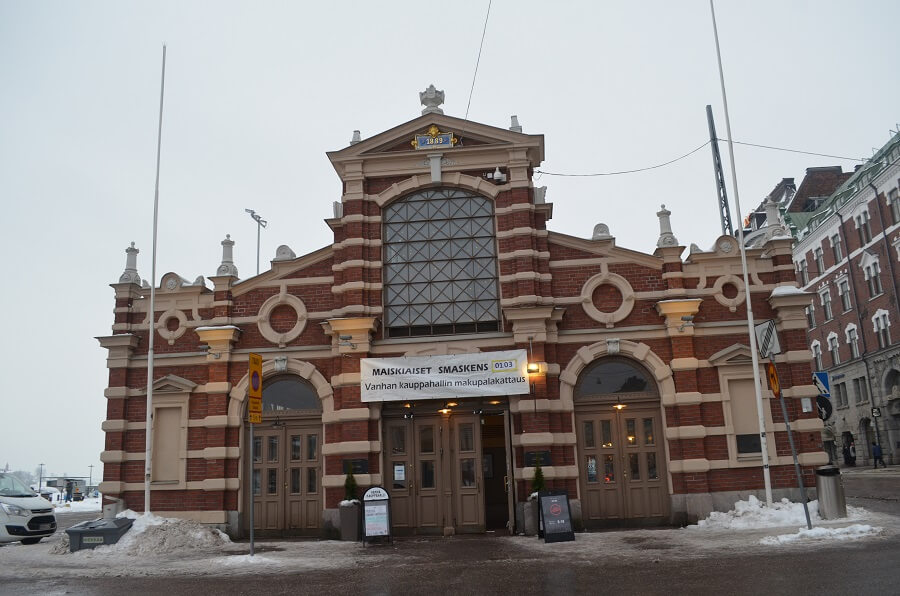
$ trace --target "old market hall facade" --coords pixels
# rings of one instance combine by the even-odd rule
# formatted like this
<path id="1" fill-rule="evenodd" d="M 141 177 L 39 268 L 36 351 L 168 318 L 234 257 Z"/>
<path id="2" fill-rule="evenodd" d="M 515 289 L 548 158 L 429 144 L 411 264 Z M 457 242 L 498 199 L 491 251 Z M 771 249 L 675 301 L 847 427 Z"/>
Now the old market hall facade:
<path id="1" fill-rule="evenodd" d="M 783 351 L 775 360 L 807 485 L 813 484 L 813 468 L 826 462 L 815 408 L 805 314 L 811 295 L 796 289 L 790 237 L 774 226 L 761 247 L 748 250 L 750 288 L 744 287 L 737 239 L 722 235 L 708 251 L 678 244 L 664 206 L 658 213 L 660 235 L 656 252 L 646 254 L 620 247 L 605 225 L 598 224 L 589 240 L 547 230 L 553 207 L 531 177 L 544 158 L 544 136 L 524 134 L 515 117 L 508 130 L 443 115 L 443 93 L 431 87 L 420 95 L 425 108 L 421 117 L 328 154 L 344 191 L 327 222 L 335 242 L 300 257 L 282 245 L 267 272 L 239 280 L 229 237 L 222 242 L 222 262 L 212 277 L 191 282 L 172 272 L 161 277 L 153 313 L 149 313 L 150 291 L 137 272 L 137 248 L 127 248 L 126 269 L 116 284 L 113 334 L 97 338 L 108 351 L 103 492 L 105 507 L 143 510 L 149 331 L 154 331 L 151 511 L 217 525 L 235 536 L 247 532 L 252 489 L 256 529 L 277 534 L 329 535 L 336 528 L 346 469 L 352 468 L 360 487 L 382 485 L 389 493 L 395 533 L 451 533 L 523 528 L 523 510 L 538 461 L 549 488 L 568 491 L 576 524 L 587 527 L 681 523 L 699 518 L 763 488 L 762 458 L 745 308 L 749 293 L 757 319 L 775 320 Z M 786 496 L 797 484 L 782 413 L 763 379 L 763 401 L 775 497 Z M 263 358 L 263 413 L 251 445 L 248 420 L 248 356 L 255 352 Z M 466 388 L 422 389 L 439 370 L 459 373 Z M 417 373 L 425 384 L 405 384 L 402 377 L 370 383 L 372 369 L 387 374 Z M 519 382 L 498 384 L 485 367 L 511 367 Z"/>

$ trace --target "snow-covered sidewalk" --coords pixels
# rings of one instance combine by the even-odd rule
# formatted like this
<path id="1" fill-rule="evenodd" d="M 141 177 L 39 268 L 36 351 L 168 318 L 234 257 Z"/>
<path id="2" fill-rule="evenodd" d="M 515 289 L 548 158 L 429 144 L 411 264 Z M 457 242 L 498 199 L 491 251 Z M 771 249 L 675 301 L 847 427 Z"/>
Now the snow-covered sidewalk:
<path id="1" fill-rule="evenodd" d="M 0 547 L 0 585 L 4 578 L 186 576 L 223 576 L 262 573 L 300 573 L 311 570 L 352 569 L 356 566 L 441 561 L 446 539 L 404 539 L 389 547 L 364 548 L 358 543 L 323 540 L 257 540 L 257 555 L 250 557 L 247 542 L 233 543 L 225 534 L 199 523 L 125 512 L 136 522 L 117 544 L 68 553 L 68 536 L 58 534 L 31 547 L 15 544 Z M 486 538 L 510 560 L 529 561 L 539 557 L 594 564 L 605 559 L 653 562 L 665 559 L 741 556 L 754 552 L 771 552 L 773 548 L 841 548 L 845 540 L 881 540 L 900 535 L 900 518 L 848 506 L 848 519 L 820 520 L 816 501 L 809 503 L 814 530 L 806 530 L 802 505 L 783 501 L 768 508 L 751 496 L 726 513 L 716 512 L 696 525 L 685 528 L 578 533 L 574 542 L 547 544 L 533 537 Z"/>

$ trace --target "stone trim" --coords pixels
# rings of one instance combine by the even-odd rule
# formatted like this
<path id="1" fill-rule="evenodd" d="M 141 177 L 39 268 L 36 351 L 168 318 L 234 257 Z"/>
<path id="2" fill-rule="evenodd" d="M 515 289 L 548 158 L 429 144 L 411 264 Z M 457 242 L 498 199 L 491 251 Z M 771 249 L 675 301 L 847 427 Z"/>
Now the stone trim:
<path id="1" fill-rule="evenodd" d="M 299 337 L 305 328 L 309 317 L 304 303 L 297 296 L 287 293 L 287 284 L 281 284 L 281 292 L 268 298 L 261 306 L 258 313 L 257 326 L 262 336 L 268 341 L 281 347 Z M 272 312 L 277 307 L 284 305 L 291 306 L 297 315 L 297 320 L 292 329 L 284 333 L 277 332 L 272 328 L 269 320 Z"/>
<path id="2" fill-rule="evenodd" d="M 635 293 L 629 282 L 623 277 L 617 274 L 609 272 L 604 263 L 601 272 L 589 278 L 582 287 L 580 295 L 582 308 L 587 315 L 594 320 L 603 324 L 608 328 L 612 328 L 616 322 L 623 320 L 629 316 L 633 308 L 635 300 Z M 622 302 L 616 310 L 610 313 L 600 311 L 594 306 L 592 298 L 593 292 L 602 285 L 611 285 L 618 289 L 622 297 Z"/>
<path id="3" fill-rule="evenodd" d="M 568 445 L 573 445 L 577 442 L 575 432 L 561 433 L 539 432 L 541 433 L 525 433 L 512 436 L 512 447 L 527 447 L 553 445 L 553 446 Z"/>

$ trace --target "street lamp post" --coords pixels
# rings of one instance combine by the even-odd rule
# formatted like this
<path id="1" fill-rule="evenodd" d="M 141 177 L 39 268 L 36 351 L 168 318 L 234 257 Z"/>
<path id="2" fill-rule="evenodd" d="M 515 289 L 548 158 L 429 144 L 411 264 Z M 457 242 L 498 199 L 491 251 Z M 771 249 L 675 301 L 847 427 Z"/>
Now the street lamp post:
<path id="1" fill-rule="evenodd" d="M 258 226 L 257 245 L 257 263 L 256 274 L 259 275 L 260 269 L 260 247 L 261 229 L 267 227 L 267 220 L 262 219 L 262 217 L 252 209 L 245 209 L 246 212 L 256 221 Z"/>
<path id="2" fill-rule="evenodd" d="M 42 485 L 42 479 L 43 475 L 42 472 L 44 464 L 40 462 L 39 467 L 39 482 L 38 493 L 40 494 L 41 489 Z"/>
<path id="3" fill-rule="evenodd" d="M 90 471 L 89 472 L 89 478 L 88 489 L 89 491 L 92 484 L 92 469 L 94 466 L 92 463 L 89 467 Z"/>

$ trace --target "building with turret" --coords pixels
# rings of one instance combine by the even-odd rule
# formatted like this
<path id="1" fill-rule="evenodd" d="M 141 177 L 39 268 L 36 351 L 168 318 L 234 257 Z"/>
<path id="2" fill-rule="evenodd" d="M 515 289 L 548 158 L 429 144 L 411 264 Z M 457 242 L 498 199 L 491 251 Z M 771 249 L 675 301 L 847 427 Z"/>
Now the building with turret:
<path id="1" fill-rule="evenodd" d="M 684 250 L 665 205 L 656 214 L 661 235 L 652 255 L 625 248 L 603 223 L 586 239 L 547 229 L 554 207 L 531 176 L 544 160 L 544 136 L 524 133 L 515 116 L 509 128 L 490 126 L 443 114 L 443 93 L 431 87 L 419 96 L 426 109 L 415 119 L 327 154 L 343 187 L 326 222 L 335 240 L 325 247 L 280 247 L 267 270 L 243 280 L 233 264 L 234 243 L 226 236 L 216 274 L 190 282 L 174 272 L 162 275 L 150 313 L 149 288 L 138 273 L 138 248 L 128 247 L 125 271 L 114 285 L 115 313 L 111 334 L 97 339 L 108 350 L 103 493 L 108 508 L 143 510 L 149 333 L 154 333 L 150 495 L 152 512 L 214 524 L 238 536 L 249 528 L 251 501 L 259 533 L 327 535 L 337 527 L 346 473 L 351 469 L 360 487 L 383 486 L 390 496 L 394 532 L 446 534 L 500 529 L 520 532 L 537 465 L 550 488 L 568 493 L 576 527 L 683 523 L 722 509 L 763 489 L 762 457 L 746 311 L 748 298 L 759 319 L 774 319 L 783 351 L 774 358 L 807 487 L 813 483 L 813 468 L 828 461 L 821 444 L 822 423 L 815 413 L 806 313 L 812 294 L 797 289 L 789 234 L 774 225 L 759 246 L 748 250 L 749 287 L 744 285 L 738 240 L 722 235 L 711 248 Z M 774 496 L 796 496 L 797 483 L 782 411 L 763 380 L 762 399 Z M 250 353 L 262 357 L 262 413 L 250 436 L 248 402 Z"/>

